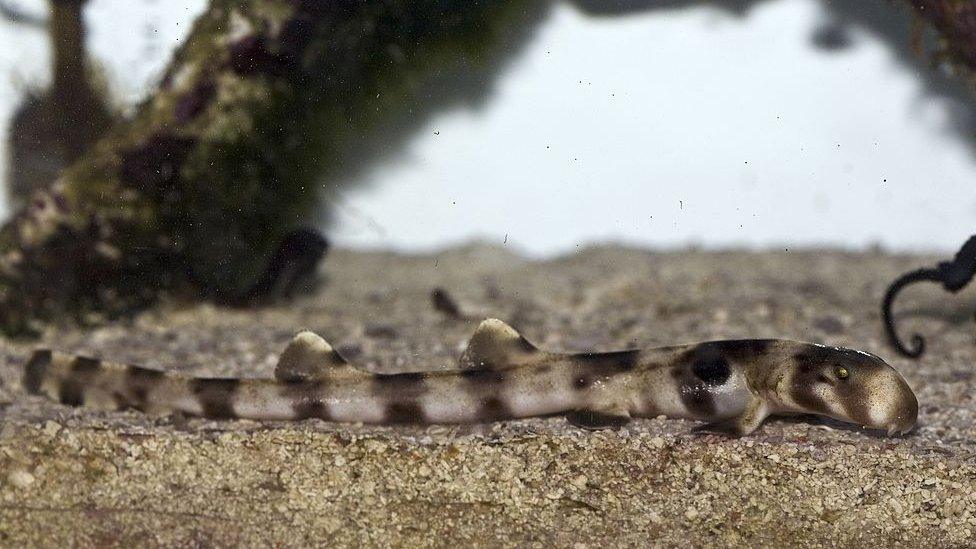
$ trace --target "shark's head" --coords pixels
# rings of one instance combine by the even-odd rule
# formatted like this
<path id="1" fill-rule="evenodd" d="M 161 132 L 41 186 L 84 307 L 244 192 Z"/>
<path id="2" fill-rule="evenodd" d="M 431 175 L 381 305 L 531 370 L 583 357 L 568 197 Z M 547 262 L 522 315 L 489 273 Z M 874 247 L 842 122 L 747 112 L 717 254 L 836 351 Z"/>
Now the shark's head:
<path id="1" fill-rule="evenodd" d="M 882 359 L 874 355 L 854 350 L 816 345 L 807 345 L 792 356 L 791 373 L 784 378 L 787 400 L 796 407 L 794 412 L 819 414 L 868 428 L 887 430 L 888 434 L 905 433 L 913 428 L 917 420 L 918 403 L 915 395 L 903 377 Z"/>

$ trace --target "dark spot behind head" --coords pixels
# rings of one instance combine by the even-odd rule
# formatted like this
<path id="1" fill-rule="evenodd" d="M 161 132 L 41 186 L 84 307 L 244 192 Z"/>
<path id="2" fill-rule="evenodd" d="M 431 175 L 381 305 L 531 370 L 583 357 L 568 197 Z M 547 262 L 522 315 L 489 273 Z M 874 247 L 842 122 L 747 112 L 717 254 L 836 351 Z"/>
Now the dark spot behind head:
<path id="1" fill-rule="evenodd" d="M 682 403 L 688 411 L 697 417 L 704 419 L 711 419 L 716 409 L 714 399 L 709 386 L 701 379 L 695 375 L 687 364 L 682 363 L 676 366 L 672 371 Z"/>
<path id="2" fill-rule="evenodd" d="M 728 380 L 731 375 L 731 368 L 728 361 L 723 357 L 704 357 L 695 361 L 692 365 L 692 373 L 706 384 L 712 386 L 718 386 L 723 384 Z"/>

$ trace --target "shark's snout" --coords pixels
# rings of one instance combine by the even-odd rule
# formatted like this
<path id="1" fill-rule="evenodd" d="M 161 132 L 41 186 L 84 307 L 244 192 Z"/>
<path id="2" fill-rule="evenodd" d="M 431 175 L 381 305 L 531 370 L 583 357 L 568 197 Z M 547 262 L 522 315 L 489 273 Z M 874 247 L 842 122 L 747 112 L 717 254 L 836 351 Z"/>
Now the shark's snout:
<path id="1" fill-rule="evenodd" d="M 886 390 L 880 391 L 878 397 L 879 401 L 872 406 L 876 421 L 874 426 L 887 430 L 889 435 L 907 433 L 916 425 L 918 413 L 918 402 L 914 393 L 903 378 L 892 369 L 892 376 L 888 381 Z"/>

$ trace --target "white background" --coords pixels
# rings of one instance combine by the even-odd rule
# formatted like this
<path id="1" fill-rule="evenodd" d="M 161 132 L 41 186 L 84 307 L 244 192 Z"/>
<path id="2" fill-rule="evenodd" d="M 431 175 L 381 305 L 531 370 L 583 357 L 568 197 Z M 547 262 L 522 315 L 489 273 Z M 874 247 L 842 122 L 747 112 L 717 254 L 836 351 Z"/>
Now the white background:
<path id="1" fill-rule="evenodd" d="M 976 163 L 972 145 L 949 130 L 950 99 L 925 96 L 920 79 L 896 59 L 886 44 L 863 30 L 853 31 L 854 47 L 828 55 L 810 46 L 810 36 L 823 13 L 814 0 L 780 0 L 758 4 L 743 19 L 707 7 L 608 19 L 591 19 L 561 4 L 494 85 L 490 99 L 480 108 L 461 106 L 430 117 L 401 151 L 367 170 L 339 192 L 330 236 L 343 246 L 426 250 L 478 238 L 537 255 L 562 254 L 586 243 L 618 241 L 647 246 L 784 247 L 827 245 L 856 248 L 877 244 L 896 250 L 949 250 L 976 231 Z M 145 2 L 94 0 L 88 12 L 91 48 L 121 100 L 132 103 L 152 84 L 204 1 Z M 5 124 L 25 85 L 42 83 L 46 77 L 46 40 L 40 32 L 0 22 L 0 123 Z M 42 12 L 43 2 L 21 0 L 19 4 Z"/>

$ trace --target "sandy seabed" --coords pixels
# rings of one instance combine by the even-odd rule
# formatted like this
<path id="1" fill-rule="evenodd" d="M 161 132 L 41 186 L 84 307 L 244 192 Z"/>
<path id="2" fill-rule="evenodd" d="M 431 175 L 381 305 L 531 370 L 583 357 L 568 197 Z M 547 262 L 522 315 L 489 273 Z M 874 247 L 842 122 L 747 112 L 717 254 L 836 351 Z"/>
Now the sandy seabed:
<path id="1" fill-rule="evenodd" d="M 899 358 L 883 342 L 878 305 L 888 282 L 905 270 L 932 263 L 937 258 L 833 251 L 775 252 L 655 252 L 603 246 L 547 262 L 528 261 L 502 248 L 470 246 L 428 256 L 336 251 L 325 260 L 323 285 L 313 294 L 273 308 L 246 310 L 168 303 L 129 319 L 90 329 L 52 327 L 39 342 L 3 342 L 0 355 L 0 544 L 7 546 L 235 546 L 646 546 L 650 545 L 825 546 L 976 546 L 976 343 L 972 313 L 976 290 L 949 297 L 933 287 L 908 290 L 900 303 L 902 332 L 927 334 L 930 352 L 919 362 Z M 124 362 L 209 375 L 269 376 L 277 354 L 297 330 L 308 327 L 330 339 L 347 357 L 376 371 L 449 369 L 478 322 L 450 319 L 431 308 L 429 294 L 435 285 L 448 289 L 466 309 L 507 320 L 542 347 L 563 351 L 610 350 L 722 338 L 781 337 L 855 347 L 882 355 L 905 375 L 920 398 L 919 427 L 908 436 L 891 438 L 806 417 L 770 420 L 757 434 L 737 440 L 691 432 L 695 422 L 662 419 L 638 420 L 618 431 L 582 432 L 558 417 L 458 427 L 369 427 L 309 421 L 294 423 L 224 422 L 73 409 L 24 394 L 19 382 L 22 365 L 34 346 L 47 346 Z"/>

